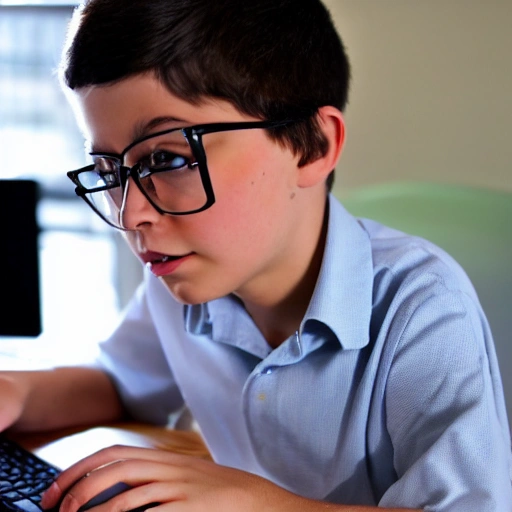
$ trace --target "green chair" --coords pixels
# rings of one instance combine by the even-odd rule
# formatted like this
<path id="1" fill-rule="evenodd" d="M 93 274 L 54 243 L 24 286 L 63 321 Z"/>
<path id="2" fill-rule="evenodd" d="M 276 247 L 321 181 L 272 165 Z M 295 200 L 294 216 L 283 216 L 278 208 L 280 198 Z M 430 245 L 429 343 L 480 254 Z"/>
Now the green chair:
<path id="1" fill-rule="evenodd" d="M 452 185 L 404 182 L 369 186 L 354 190 L 344 195 L 337 194 L 347 209 L 356 216 L 369 218 L 408 233 L 426 238 L 442 248 L 458 261 L 468 274 L 476 289 L 492 330 L 504 386 L 509 418 L 512 422 L 512 225 L 512 193 Z"/>

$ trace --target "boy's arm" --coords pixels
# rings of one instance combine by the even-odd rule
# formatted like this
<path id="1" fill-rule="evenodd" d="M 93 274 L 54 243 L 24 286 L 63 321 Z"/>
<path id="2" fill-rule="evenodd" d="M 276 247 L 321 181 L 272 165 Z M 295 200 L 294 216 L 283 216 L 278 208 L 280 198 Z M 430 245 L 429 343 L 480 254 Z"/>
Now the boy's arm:
<path id="1" fill-rule="evenodd" d="M 414 509 L 393 507 L 389 508 L 335 504 L 303 497 L 284 489 L 262 477 L 233 468 L 219 465 L 209 460 L 160 450 L 122 446 L 113 446 L 86 457 L 62 472 L 43 495 L 41 504 L 46 510 L 61 502 L 61 512 L 75 512 L 94 497 L 122 481 L 130 487 L 110 498 L 109 503 L 112 510 L 129 510 L 153 503 L 168 504 L 174 510 L 208 510 L 212 512 L 264 511 L 271 512 L 370 512 L 376 510 L 385 510 L 389 512 L 413 512 Z"/>
<path id="2" fill-rule="evenodd" d="M 114 421 L 122 417 L 123 409 L 116 391 L 109 377 L 101 370 L 83 367 L 64 367 L 51 370 L 19 372 L 0 372 L 0 430 L 10 429 L 22 431 L 43 431 L 87 424 L 95 424 Z"/>

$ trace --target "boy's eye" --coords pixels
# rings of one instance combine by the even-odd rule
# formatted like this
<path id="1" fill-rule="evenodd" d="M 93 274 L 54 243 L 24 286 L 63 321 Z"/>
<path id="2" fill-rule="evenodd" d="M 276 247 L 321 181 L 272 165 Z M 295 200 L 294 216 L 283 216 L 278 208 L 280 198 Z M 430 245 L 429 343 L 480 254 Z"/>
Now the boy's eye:
<path id="1" fill-rule="evenodd" d="M 115 172 L 118 170 L 119 164 L 117 161 L 111 158 L 102 156 L 94 156 L 94 161 L 95 169 L 100 173 L 104 173 Z"/>
<path id="2" fill-rule="evenodd" d="M 144 177 L 148 172 L 180 169 L 189 165 L 189 159 L 183 156 L 167 151 L 156 151 L 152 153 L 145 158 L 141 160 L 140 177 Z"/>
<path id="3" fill-rule="evenodd" d="M 111 187 L 115 187 L 120 185 L 119 179 L 117 174 L 115 173 L 100 173 L 100 176 L 101 180 L 105 185 L 106 186 Z"/>

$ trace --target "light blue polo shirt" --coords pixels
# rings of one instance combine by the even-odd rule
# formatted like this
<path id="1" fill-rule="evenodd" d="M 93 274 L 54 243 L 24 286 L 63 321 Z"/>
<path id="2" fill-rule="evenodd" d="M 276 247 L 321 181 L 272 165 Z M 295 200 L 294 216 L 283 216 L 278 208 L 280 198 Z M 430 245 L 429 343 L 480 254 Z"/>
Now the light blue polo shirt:
<path id="1" fill-rule="evenodd" d="M 512 503 L 510 435 L 497 361 L 489 328 L 474 291 L 464 272 L 449 256 L 434 245 L 370 221 L 355 219 L 330 195 L 328 232 L 322 267 L 310 305 L 297 333 L 272 351 L 236 297 L 225 297 L 200 306 L 180 306 L 150 273 L 132 301 L 118 330 L 102 346 L 101 365 L 111 374 L 128 409 L 138 419 L 162 423 L 184 403 L 189 407 L 216 462 L 259 474 L 298 494 L 335 503 L 417 508 L 432 512 L 511 512 Z"/>

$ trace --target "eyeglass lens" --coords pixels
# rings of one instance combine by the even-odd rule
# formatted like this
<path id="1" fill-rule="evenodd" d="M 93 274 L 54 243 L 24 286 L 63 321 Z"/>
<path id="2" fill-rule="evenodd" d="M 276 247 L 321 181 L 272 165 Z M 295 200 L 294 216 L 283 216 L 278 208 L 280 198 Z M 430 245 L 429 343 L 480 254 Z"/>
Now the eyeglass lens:
<path id="1" fill-rule="evenodd" d="M 185 213 L 200 209 L 205 205 L 207 198 L 203 185 L 200 171 L 191 147 L 180 129 L 143 140 L 129 149 L 124 156 L 123 165 L 131 168 L 129 178 L 133 180 L 151 203 L 163 212 L 172 213 Z M 124 222 L 120 217 L 125 207 L 123 203 L 126 199 L 121 186 L 119 161 L 109 156 L 94 156 L 94 169 L 79 175 L 80 182 L 88 189 L 94 188 L 98 189 L 86 193 L 87 198 L 101 215 L 111 224 L 122 227 Z M 97 190 L 103 187 L 110 187 L 103 190 Z"/>

